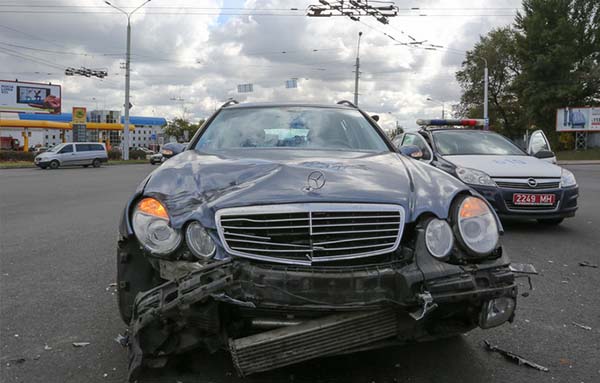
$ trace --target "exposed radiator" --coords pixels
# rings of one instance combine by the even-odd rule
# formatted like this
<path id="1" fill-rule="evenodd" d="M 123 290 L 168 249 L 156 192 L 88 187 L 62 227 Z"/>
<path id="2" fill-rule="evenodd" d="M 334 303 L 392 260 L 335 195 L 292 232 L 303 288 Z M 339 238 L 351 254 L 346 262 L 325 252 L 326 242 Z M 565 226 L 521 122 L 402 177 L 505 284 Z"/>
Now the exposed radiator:
<path id="1" fill-rule="evenodd" d="M 396 314 L 393 310 L 386 309 L 377 311 L 338 314 L 304 322 L 298 325 L 281 328 L 242 338 L 230 340 L 229 344 L 232 357 L 235 366 L 241 376 L 277 368 L 316 358 L 343 352 L 347 350 L 396 336 L 398 332 L 397 326 L 398 320 Z"/>

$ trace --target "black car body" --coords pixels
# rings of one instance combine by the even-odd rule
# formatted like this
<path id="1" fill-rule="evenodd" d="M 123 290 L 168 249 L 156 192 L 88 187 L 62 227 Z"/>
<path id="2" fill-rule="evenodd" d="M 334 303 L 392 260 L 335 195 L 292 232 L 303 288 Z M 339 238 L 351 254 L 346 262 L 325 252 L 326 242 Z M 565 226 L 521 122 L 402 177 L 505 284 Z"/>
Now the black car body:
<path id="1" fill-rule="evenodd" d="M 510 261 L 497 240 L 502 228 L 493 210 L 466 185 L 443 172 L 399 155 L 375 122 L 347 101 L 344 105 L 265 104 L 225 105 L 210 118 L 184 151 L 155 170 L 141 184 L 124 209 L 118 244 L 118 291 L 120 314 L 130 326 L 130 379 L 134 379 L 141 367 L 162 365 L 165 357 L 201 347 L 210 352 L 228 349 L 241 376 L 315 358 L 410 341 L 459 334 L 479 326 L 487 329 L 513 319 L 518 291 Z M 489 249 L 482 254 L 465 245 L 471 223 L 482 229 Z M 154 251 L 155 244 L 171 249 L 165 254 Z M 347 135 L 346 143 L 335 134 Z M 316 145 L 325 139 L 324 148 Z"/>
<path id="2" fill-rule="evenodd" d="M 437 126 L 431 126 L 415 132 L 406 133 L 394 141 L 395 145 L 401 148 L 410 145 L 417 145 L 423 154 L 421 160 L 449 173 L 462 180 L 481 194 L 494 208 L 501 218 L 536 219 L 541 223 L 558 224 L 564 219 L 575 215 L 579 190 L 572 173 L 548 161 L 526 153 L 506 138 L 496 133 L 473 128 L 461 128 Z M 544 150 L 546 157 L 553 158 L 553 153 Z M 476 146 L 482 147 L 479 152 L 474 152 Z M 501 150 L 493 145 L 502 146 Z M 454 145 L 451 149 L 447 145 Z"/>

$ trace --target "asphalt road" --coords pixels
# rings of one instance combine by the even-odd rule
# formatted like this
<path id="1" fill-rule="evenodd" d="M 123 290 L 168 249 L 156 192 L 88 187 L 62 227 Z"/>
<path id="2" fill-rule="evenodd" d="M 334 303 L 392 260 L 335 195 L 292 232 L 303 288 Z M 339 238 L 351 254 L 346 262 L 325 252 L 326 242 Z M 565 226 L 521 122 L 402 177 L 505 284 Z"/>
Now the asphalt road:
<path id="1" fill-rule="evenodd" d="M 126 328 L 119 318 L 112 283 L 115 277 L 115 244 L 119 214 L 125 202 L 137 185 L 153 168 L 148 164 L 84 169 L 80 168 L 45 171 L 36 169 L 0 170 L 0 382 L 124 382 L 126 375 L 126 351 L 113 339 Z M 338 357 L 326 358 L 247 378 L 245 382 L 474 382 L 600 382 L 600 269 L 578 266 L 583 260 L 600 265 L 600 166 L 570 166 L 578 179 L 581 194 L 577 216 L 554 228 L 540 226 L 533 222 L 505 224 L 504 246 L 515 262 L 532 262 L 541 273 L 533 280 L 535 288 L 528 297 L 520 299 L 516 321 L 488 331 L 476 330 L 459 338 Z M 239 382 L 227 354 L 208 355 L 195 354 L 177 360 L 166 369 L 144 380 L 148 382 Z M 484 339 L 548 367 L 549 373 L 514 364 L 482 348 Z M 90 342 L 86 347 L 74 348 L 72 342 Z M 593 328 L 589 330 L 576 327 L 573 321 Z"/>

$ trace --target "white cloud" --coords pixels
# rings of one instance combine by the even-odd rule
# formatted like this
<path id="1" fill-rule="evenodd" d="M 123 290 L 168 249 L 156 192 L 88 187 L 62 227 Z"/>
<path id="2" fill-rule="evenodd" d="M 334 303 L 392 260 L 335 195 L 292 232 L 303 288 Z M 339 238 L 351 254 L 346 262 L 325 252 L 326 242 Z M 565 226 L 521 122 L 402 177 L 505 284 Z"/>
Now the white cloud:
<path id="1" fill-rule="evenodd" d="M 428 17 L 404 16 L 393 18 L 387 26 L 365 17 L 360 23 L 339 17 L 328 18 L 248 16 L 229 15 L 248 11 L 224 9 L 218 14 L 219 7 L 259 9 L 261 13 L 272 12 L 293 13 L 275 10 L 295 7 L 302 10 L 315 1 L 265 0 L 209 0 L 200 2 L 189 0 L 168 1 L 154 0 L 132 18 L 132 115 L 163 115 L 170 118 L 181 114 L 181 104 L 170 98 L 183 98 L 186 112 L 196 118 L 205 117 L 229 96 L 244 101 L 300 101 L 333 103 L 341 98 L 352 100 L 354 88 L 354 65 L 358 32 L 362 30 L 360 105 L 369 112 L 380 114 L 383 127 L 391 128 L 397 119 L 402 126 L 413 127 L 417 118 L 439 115 L 441 106 L 427 101 L 427 97 L 446 102 L 448 111 L 461 95 L 453 76 L 463 59 L 462 53 L 452 50 L 430 51 L 395 45 L 382 31 L 405 43 L 411 41 L 409 35 L 421 41 L 460 50 L 469 49 L 481 34 L 512 21 L 512 17 L 463 15 L 513 14 L 515 9 L 489 10 L 489 1 L 419 1 L 420 11 L 401 11 L 401 15 L 425 13 Z M 2 66 L 0 78 L 62 83 L 64 110 L 77 106 L 120 108 L 123 104 L 124 71 L 120 67 L 125 49 L 125 16 L 117 13 L 80 13 L 60 14 L 38 13 L 0 13 L 0 44 L 8 43 L 14 46 L 1 45 Z M 50 11 L 110 12 L 110 8 L 99 1 L 82 2 L 62 0 L 49 7 Z M 61 69 L 66 66 L 104 68 L 111 74 L 105 80 L 64 76 Z M 516 0 L 493 1 L 494 8 L 517 8 L 521 3 Z M 235 87 L 241 83 L 254 83 L 254 93 L 238 94 Z M 283 83 L 290 78 L 298 78 L 299 88 L 286 90 Z M 137 6 L 140 2 L 120 0 L 113 3 L 123 7 Z M 27 50 L 22 46 L 44 50 Z M 35 10 L 24 6 L 18 9 Z M 209 16 L 196 13 L 215 13 Z M 398 4 L 401 9 L 408 4 Z"/>

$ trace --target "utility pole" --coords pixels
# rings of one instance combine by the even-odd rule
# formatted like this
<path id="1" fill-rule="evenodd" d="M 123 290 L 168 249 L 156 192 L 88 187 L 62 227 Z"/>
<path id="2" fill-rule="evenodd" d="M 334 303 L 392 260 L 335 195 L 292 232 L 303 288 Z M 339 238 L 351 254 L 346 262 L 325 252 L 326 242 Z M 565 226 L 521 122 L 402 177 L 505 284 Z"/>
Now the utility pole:
<path id="1" fill-rule="evenodd" d="M 355 67 L 355 86 L 354 99 L 354 103 L 357 107 L 358 105 L 358 93 L 359 85 L 360 65 L 359 54 L 360 46 L 360 42 L 362 34 L 362 32 L 359 32 L 358 37 L 357 51 Z"/>
<path id="2" fill-rule="evenodd" d="M 145 0 L 142 4 L 129 13 L 105 0 L 105 3 L 111 7 L 119 11 L 127 16 L 127 43 L 126 58 L 125 91 L 124 118 L 124 128 L 122 144 L 123 148 L 122 155 L 123 160 L 129 160 L 129 130 L 130 120 L 129 116 L 130 102 L 130 66 L 131 44 L 131 25 L 130 20 L 132 15 L 138 10 L 151 1 L 152 0 Z"/>
<path id="3" fill-rule="evenodd" d="M 486 59 L 482 57 L 480 58 L 485 62 L 484 75 L 484 122 L 485 120 L 484 126 L 484 130 L 489 130 L 489 126 L 488 105 L 488 82 L 489 84 L 488 75 L 488 63 Z"/>
<path id="4" fill-rule="evenodd" d="M 441 104 L 442 108 L 441 118 L 444 119 L 445 117 L 445 102 L 441 102 L 433 99 L 429 97 L 426 100 L 428 101 L 435 102 L 439 104 Z"/>

